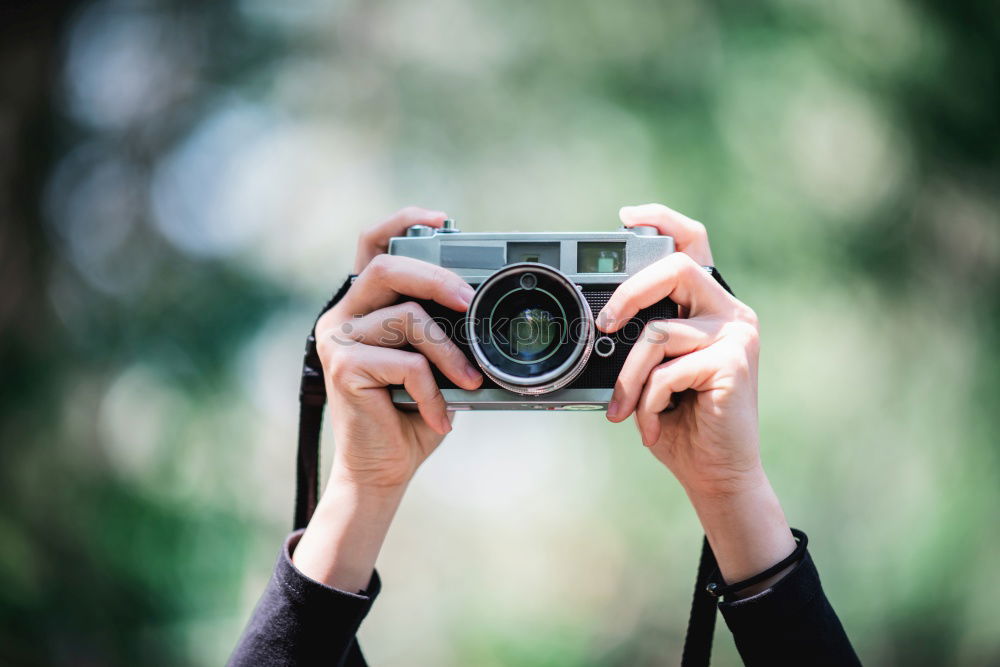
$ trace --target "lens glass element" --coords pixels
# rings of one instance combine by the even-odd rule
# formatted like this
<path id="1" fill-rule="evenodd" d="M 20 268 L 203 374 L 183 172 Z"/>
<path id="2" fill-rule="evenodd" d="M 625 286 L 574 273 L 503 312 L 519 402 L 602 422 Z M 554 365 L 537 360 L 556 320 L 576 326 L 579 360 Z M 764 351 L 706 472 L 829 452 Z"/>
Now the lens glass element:
<path id="1" fill-rule="evenodd" d="M 508 340 L 511 357 L 517 361 L 530 362 L 538 360 L 555 347 L 559 339 L 559 321 L 555 319 L 550 311 L 540 308 L 529 308 L 524 310 L 510 321 Z"/>

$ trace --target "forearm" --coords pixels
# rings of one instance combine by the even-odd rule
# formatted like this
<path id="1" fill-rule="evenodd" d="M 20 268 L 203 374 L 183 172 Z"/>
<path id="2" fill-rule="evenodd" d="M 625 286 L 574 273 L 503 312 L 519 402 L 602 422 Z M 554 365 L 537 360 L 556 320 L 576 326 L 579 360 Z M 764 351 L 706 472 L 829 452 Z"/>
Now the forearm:
<path id="1" fill-rule="evenodd" d="M 810 556 L 807 551 L 802 559 L 766 580 L 727 596 L 720 607 L 745 665 L 803 664 L 856 666 L 860 664 L 837 616 L 826 598 Z M 759 469 L 725 488 L 686 488 L 704 529 L 724 580 L 728 583 L 741 581 L 765 571 L 791 554 L 796 544 L 777 498 L 763 470 Z"/>
<path id="2" fill-rule="evenodd" d="M 362 590 L 369 582 L 380 550 L 406 487 L 364 487 L 346 480 L 334 470 L 326 490 L 293 555 L 294 564 L 306 576 L 337 589 L 350 592 Z"/>
<path id="3" fill-rule="evenodd" d="M 780 504 L 763 470 L 759 468 L 723 489 L 711 488 L 685 487 L 717 560 L 722 577 L 728 583 L 742 581 L 771 567 L 791 554 L 796 545 Z M 740 592 L 741 597 L 751 595 L 770 586 L 783 576 L 783 572 Z"/>

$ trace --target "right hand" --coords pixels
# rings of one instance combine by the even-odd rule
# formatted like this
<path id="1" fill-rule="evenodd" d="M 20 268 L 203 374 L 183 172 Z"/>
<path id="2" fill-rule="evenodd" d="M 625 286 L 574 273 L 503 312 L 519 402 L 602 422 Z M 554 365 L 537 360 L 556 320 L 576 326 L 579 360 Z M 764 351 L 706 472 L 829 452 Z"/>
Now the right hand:
<path id="1" fill-rule="evenodd" d="M 473 295 L 472 287 L 452 271 L 415 259 L 384 254 L 390 237 L 403 235 L 408 226 L 419 224 L 441 227 L 445 214 L 409 206 L 361 236 L 355 266 L 358 277 L 340 302 L 319 319 L 316 328 L 317 349 L 322 363 L 335 437 L 335 450 L 331 479 L 361 487 L 391 490 L 405 487 L 420 464 L 431 454 L 451 428 L 451 418 L 431 371 L 431 363 L 459 387 L 470 390 L 480 387 L 483 377 L 417 302 L 400 300 L 400 296 L 431 300 L 459 312 L 466 311 Z M 418 404 L 418 413 L 396 410 L 386 386 L 401 384 Z M 410 345 L 414 351 L 396 349 Z"/>

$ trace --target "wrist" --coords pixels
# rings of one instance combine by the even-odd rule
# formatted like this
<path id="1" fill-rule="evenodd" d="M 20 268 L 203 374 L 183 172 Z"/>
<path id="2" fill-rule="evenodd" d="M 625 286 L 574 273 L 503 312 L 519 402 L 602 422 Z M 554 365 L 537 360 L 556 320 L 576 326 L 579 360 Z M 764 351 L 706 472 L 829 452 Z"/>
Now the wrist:
<path id="1" fill-rule="evenodd" d="M 322 497 L 293 555 L 293 562 L 302 573 L 315 580 L 344 591 L 355 592 L 363 590 L 369 582 L 380 550 L 405 490 L 405 486 L 372 486 L 358 483 L 334 473 L 330 479 Z"/>
<path id="2" fill-rule="evenodd" d="M 758 574 L 784 559 L 795 549 L 795 543 L 780 503 L 763 469 L 759 468 L 721 485 L 685 487 L 715 555 L 723 578 L 727 582 L 739 581 Z M 751 594 L 767 587 L 784 575 L 780 574 L 744 593 Z"/>
<path id="3" fill-rule="evenodd" d="M 356 494 L 374 498 L 392 498 L 402 495 L 418 468 L 419 462 L 417 447 L 402 443 L 396 444 L 386 442 L 377 426 L 370 424 L 357 424 L 356 433 L 346 434 L 337 429 L 334 439 L 337 445 L 333 455 L 328 485 L 351 489 Z"/>
<path id="4" fill-rule="evenodd" d="M 320 501 L 322 505 L 327 495 L 352 498 L 364 506 L 373 509 L 382 506 L 393 506 L 398 505 L 409 483 L 411 476 L 394 473 L 388 474 L 376 471 L 357 472 L 345 466 L 340 461 L 334 460 L 324 495 Z"/>
<path id="5" fill-rule="evenodd" d="M 694 505 L 718 505 L 722 506 L 738 502 L 770 488 L 770 483 L 759 460 L 744 469 L 699 475 L 695 478 L 681 480 L 682 485 Z"/>

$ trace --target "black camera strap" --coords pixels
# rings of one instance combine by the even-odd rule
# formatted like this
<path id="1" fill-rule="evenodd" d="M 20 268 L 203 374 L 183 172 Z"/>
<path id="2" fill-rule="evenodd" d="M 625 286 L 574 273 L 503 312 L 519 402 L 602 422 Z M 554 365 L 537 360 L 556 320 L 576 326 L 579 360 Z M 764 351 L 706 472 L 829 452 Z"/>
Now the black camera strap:
<path id="1" fill-rule="evenodd" d="M 293 527 L 297 530 L 305 527 L 315 510 L 319 495 L 319 452 L 323 413 L 326 401 L 326 390 L 322 367 L 317 350 L 314 326 L 306 342 L 300 389 L 300 415 L 297 460 L 295 509 Z M 717 599 L 708 592 L 707 588 L 717 568 L 716 560 L 707 540 L 703 538 L 701 554 L 682 657 L 682 667 L 701 667 L 709 664 L 717 611 Z M 320 312 L 320 316 L 338 303 L 346 293 L 356 276 L 350 276 Z M 712 277 L 732 295 L 732 291 L 715 267 L 705 267 Z"/>
<path id="2" fill-rule="evenodd" d="M 707 587 L 713 574 L 717 569 L 716 559 L 707 538 L 703 537 L 700 557 L 681 661 L 681 667 L 704 667 L 709 666 L 717 613 L 717 600 L 707 592 Z M 734 293 L 715 266 L 705 266 L 706 271 L 731 295 Z"/>
<path id="3" fill-rule="evenodd" d="M 316 343 L 315 323 L 306 341 L 300 389 L 300 410 L 296 478 L 296 493 L 293 528 L 297 530 L 305 527 L 315 510 L 319 495 L 319 458 L 321 429 L 326 398 L 325 381 Z M 347 292 L 356 276 L 350 275 L 318 314 L 317 320 L 340 301 Z"/>

